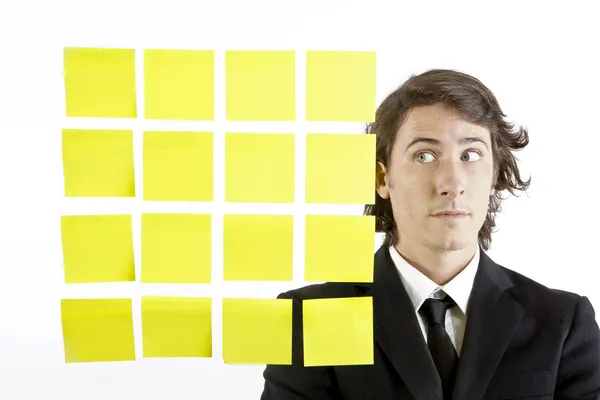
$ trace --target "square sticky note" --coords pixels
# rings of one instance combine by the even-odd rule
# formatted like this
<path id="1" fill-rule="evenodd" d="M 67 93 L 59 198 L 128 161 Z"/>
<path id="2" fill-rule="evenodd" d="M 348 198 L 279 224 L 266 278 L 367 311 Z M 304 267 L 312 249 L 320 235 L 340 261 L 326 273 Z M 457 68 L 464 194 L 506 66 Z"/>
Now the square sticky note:
<path id="1" fill-rule="evenodd" d="M 224 257 L 224 280 L 259 281 L 287 281 L 292 280 L 293 246 L 293 215 L 243 215 L 225 214 L 224 219 L 224 241 L 223 245 Z"/>
<path id="2" fill-rule="evenodd" d="M 307 215 L 305 230 L 305 282 L 373 282 L 373 277 L 375 242 L 375 221 L 374 216 L 313 215 Z"/>
<path id="3" fill-rule="evenodd" d="M 306 120 L 311 121 L 366 122 L 374 121 L 376 106 L 376 52 L 328 51 L 308 51 L 306 55 Z"/>
<path id="4" fill-rule="evenodd" d="M 245 299 L 223 298 L 223 358 L 226 364 L 268 364 L 291 365 L 292 355 L 292 299 Z"/>
<path id="5" fill-rule="evenodd" d="M 133 146 L 133 132 L 128 130 L 102 130 L 62 129 L 62 147 L 64 182 L 64 196 L 69 197 L 135 197 L 134 157 Z"/>
<path id="6" fill-rule="evenodd" d="M 158 131 L 156 132 L 145 132 L 143 146 L 144 200 L 165 201 L 213 201 L 213 132 L 170 132 Z"/>
<path id="7" fill-rule="evenodd" d="M 306 203 L 367 204 L 373 204 L 375 197 L 376 160 L 375 135 L 359 134 L 308 134 L 306 140 Z"/>
<path id="8" fill-rule="evenodd" d="M 144 76 L 145 118 L 163 120 L 214 120 L 214 52 L 201 50 L 175 50 L 145 49 L 144 54 Z"/>
<path id="9" fill-rule="evenodd" d="M 291 134 L 226 133 L 225 173 L 225 201 L 232 202 L 294 203 L 295 164 L 295 136 Z"/>
<path id="10" fill-rule="evenodd" d="M 131 215 L 83 215 L 79 216 L 61 216 L 62 246 L 63 250 L 65 283 L 82 283 L 132 281 L 136 281 L 134 261 Z"/>
<path id="11" fill-rule="evenodd" d="M 363 365 L 374 364 L 373 308 L 372 303 L 372 297 L 352 297 L 350 298 L 333 298 L 304 300 L 302 303 L 303 317 L 304 363 L 305 367 L 316 366 Z"/>
<path id="12" fill-rule="evenodd" d="M 120 118 L 137 118 L 136 103 L 135 57 L 133 49 L 87 48 L 64 48 L 64 73 L 66 108 L 66 116 L 73 117 Z"/>
<path id="13" fill-rule="evenodd" d="M 150 296 L 142 296 L 142 322 L 143 354 L 145 358 L 164 357 L 212 357 L 212 302 L 210 298 L 197 298 Z"/>
<path id="14" fill-rule="evenodd" d="M 296 111 L 295 98 L 295 51 L 226 51 L 226 116 L 228 121 L 295 120 Z"/>
<path id="15" fill-rule="evenodd" d="M 120 361 L 135 361 L 135 355 L 132 310 L 132 299 L 124 299 L 114 298 L 112 299 L 62 299 L 61 304 L 61 312 L 65 359 L 66 363 Z"/>
<path id="16" fill-rule="evenodd" d="M 141 222 L 142 228 L 141 240 L 142 244 L 142 265 L 141 278 L 143 283 L 211 283 L 211 214 L 177 214 L 143 213 Z"/>

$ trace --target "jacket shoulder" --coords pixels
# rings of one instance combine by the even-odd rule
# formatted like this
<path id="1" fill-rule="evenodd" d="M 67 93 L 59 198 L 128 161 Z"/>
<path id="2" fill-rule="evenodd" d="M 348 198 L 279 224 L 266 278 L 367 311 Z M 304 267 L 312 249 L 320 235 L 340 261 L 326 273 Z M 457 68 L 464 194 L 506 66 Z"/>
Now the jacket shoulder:
<path id="1" fill-rule="evenodd" d="M 560 314 L 567 315 L 572 314 L 577 304 L 582 299 L 581 295 L 570 291 L 553 288 L 547 286 L 513 270 L 500 266 L 513 283 L 513 287 L 510 293 L 522 304 L 529 308 L 534 308 L 542 312 L 550 312 L 555 315 Z"/>

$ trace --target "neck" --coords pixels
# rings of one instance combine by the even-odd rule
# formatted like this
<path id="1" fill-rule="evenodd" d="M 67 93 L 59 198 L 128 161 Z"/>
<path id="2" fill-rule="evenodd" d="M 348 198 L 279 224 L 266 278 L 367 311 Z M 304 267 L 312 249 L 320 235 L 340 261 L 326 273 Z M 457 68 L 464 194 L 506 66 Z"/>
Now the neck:
<path id="1" fill-rule="evenodd" d="M 463 248 L 455 250 L 448 250 L 431 248 L 423 245 L 406 243 L 399 241 L 395 246 L 396 249 L 409 264 L 440 286 L 447 284 L 467 266 L 474 256 L 477 249 L 477 243 L 472 244 Z"/>

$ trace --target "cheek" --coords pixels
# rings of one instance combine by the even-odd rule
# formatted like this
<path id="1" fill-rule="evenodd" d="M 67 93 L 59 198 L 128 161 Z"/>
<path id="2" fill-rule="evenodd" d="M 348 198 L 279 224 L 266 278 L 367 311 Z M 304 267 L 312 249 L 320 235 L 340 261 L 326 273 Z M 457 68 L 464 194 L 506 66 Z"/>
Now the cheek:
<path id="1" fill-rule="evenodd" d="M 425 193 L 423 193 L 424 187 L 423 183 L 420 184 L 415 181 L 404 181 L 400 182 L 395 182 L 394 189 L 390 191 L 392 205 L 395 217 L 411 218 L 418 214 L 420 209 L 424 208 L 426 202 Z"/>
<path id="2" fill-rule="evenodd" d="M 480 173 L 473 177 L 473 182 L 476 182 L 476 184 L 472 186 L 470 197 L 471 207 L 477 210 L 481 214 L 487 213 L 489 202 L 490 197 L 492 193 L 492 185 L 493 173 L 489 173 L 487 171 L 484 173 Z"/>
<path id="3" fill-rule="evenodd" d="M 473 187 L 477 196 L 490 195 L 493 188 L 493 170 L 489 169 L 491 170 L 478 171 L 471 176 L 470 179 L 474 184 Z"/>

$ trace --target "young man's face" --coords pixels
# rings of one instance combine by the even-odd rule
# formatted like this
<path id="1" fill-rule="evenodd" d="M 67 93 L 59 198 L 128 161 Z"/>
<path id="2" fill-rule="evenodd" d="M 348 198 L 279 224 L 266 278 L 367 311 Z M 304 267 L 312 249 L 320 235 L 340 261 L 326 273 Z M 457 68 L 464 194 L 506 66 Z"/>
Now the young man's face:
<path id="1" fill-rule="evenodd" d="M 453 251 L 473 246 L 477 241 L 477 235 L 485 219 L 488 208 L 489 197 L 493 192 L 494 170 L 490 134 L 487 129 L 464 120 L 445 105 L 437 104 L 413 109 L 399 131 L 391 155 L 386 176 L 382 165 L 378 170 L 377 184 L 380 197 L 391 199 L 395 222 L 398 229 L 399 248 L 427 248 L 434 251 Z M 435 215 L 444 211 L 464 213 L 457 215 Z"/>

